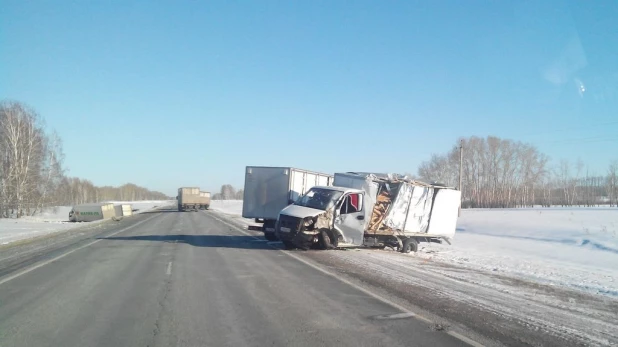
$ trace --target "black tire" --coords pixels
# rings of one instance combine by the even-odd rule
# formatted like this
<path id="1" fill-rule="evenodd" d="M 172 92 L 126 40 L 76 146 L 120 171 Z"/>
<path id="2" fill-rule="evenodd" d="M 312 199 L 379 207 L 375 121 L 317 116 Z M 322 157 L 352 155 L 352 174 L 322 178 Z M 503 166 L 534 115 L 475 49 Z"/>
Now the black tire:
<path id="1" fill-rule="evenodd" d="M 271 241 L 277 241 L 278 239 L 277 235 L 274 233 L 268 232 L 270 233 L 264 233 L 264 236 L 266 240 Z"/>
<path id="2" fill-rule="evenodd" d="M 318 235 L 318 242 L 321 249 L 325 250 L 332 249 L 336 248 L 338 244 L 338 240 L 334 237 L 332 231 L 327 229 L 321 229 L 319 234 Z"/>
<path id="3" fill-rule="evenodd" d="M 286 250 L 291 250 L 296 248 L 294 244 L 291 241 L 287 240 L 282 240 L 283 245 Z"/>
<path id="4" fill-rule="evenodd" d="M 401 252 L 404 253 L 417 252 L 418 248 L 418 242 L 413 238 L 408 238 L 404 240 L 403 239 Z"/>

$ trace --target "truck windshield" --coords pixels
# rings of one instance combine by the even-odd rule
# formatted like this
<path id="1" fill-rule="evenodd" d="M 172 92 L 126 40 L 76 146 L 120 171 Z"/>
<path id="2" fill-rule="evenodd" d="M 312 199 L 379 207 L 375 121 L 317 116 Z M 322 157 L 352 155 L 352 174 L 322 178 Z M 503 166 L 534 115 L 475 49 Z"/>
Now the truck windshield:
<path id="1" fill-rule="evenodd" d="M 317 209 L 322 210 L 326 210 L 334 205 L 341 196 L 342 192 L 334 190 L 325 189 L 317 188 L 312 188 L 304 195 L 298 199 L 295 203 L 295 205 Z"/>

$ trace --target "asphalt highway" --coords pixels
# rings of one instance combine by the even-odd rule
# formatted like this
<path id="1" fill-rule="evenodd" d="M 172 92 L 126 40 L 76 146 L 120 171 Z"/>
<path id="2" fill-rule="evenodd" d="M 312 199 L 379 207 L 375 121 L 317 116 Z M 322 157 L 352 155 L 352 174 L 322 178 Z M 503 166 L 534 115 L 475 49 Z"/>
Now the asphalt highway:
<path id="1" fill-rule="evenodd" d="M 211 212 L 178 212 L 174 209 L 144 214 L 108 227 L 100 233 L 88 235 L 69 246 L 37 252 L 30 260 L 14 264 L 0 272 L 0 346 L 239 346 L 464 346 L 467 341 L 435 327 L 431 323 L 351 283 L 337 279 L 318 267 L 303 261 L 292 252 L 286 253 L 227 224 Z"/>

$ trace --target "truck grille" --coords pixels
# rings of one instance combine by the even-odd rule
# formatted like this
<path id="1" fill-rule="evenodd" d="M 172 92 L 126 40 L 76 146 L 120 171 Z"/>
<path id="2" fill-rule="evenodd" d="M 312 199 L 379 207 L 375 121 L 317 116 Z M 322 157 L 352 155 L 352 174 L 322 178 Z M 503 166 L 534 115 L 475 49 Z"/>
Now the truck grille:
<path id="1" fill-rule="evenodd" d="M 300 218 L 284 215 L 280 215 L 279 220 L 279 228 L 284 228 L 282 227 L 288 228 L 293 232 L 300 230 L 300 225 L 302 220 Z"/>

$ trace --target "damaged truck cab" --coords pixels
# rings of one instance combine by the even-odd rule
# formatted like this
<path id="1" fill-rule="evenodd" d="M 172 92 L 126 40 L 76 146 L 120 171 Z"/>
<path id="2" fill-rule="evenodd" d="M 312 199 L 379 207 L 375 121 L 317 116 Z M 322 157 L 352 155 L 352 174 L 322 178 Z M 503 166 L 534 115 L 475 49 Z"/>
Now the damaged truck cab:
<path id="1" fill-rule="evenodd" d="M 405 253 L 416 251 L 419 242 L 449 242 L 454 236 L 461 196 L 460 192 L 452 188 L 424 183 L 399 176 L 365 173 L 339 173 L 334 175 L 334 186 L 318 186 L 311 189 L 293 204 L 281 210 L 275 227 L 277 235 L 287 248 L 296 248 L 305 249 L 314 248 L 327 249 L 339 247 L 393 247 Z"/>
<path id="2" fill-rule="evenodd" d="M 324 249 L 338 247 L 340 243 L 352 246 L 358 246 L 362 245 L 365 215 L 362 206 L 365 194 L 362 190 L 339 187 L 326 187 L 318 186 L 312 188 L 293 204 L 285 208 L 280 212 L 276 227 L 277 235 L 287 248 L 297 247 L 303 249 L 318 247 Z"/>

